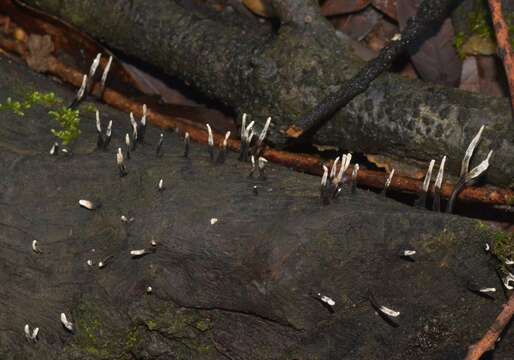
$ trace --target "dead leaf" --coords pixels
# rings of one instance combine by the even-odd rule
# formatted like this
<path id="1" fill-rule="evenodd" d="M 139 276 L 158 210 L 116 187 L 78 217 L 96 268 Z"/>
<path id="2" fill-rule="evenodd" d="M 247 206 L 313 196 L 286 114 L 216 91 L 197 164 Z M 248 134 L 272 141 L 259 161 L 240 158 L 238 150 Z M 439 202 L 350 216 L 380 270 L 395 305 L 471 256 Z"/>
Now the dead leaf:
<path id="1" fill-rule="evenodd" d="M 326 0 L 321 7 L 321 14 L 324 16 L 330 16 L 346 14 L 355 12 L 359 11 L 363 9 L 370 4 L 370 0 Z"/>
<path id="2" fill-rule="evenodd" d="M 38 72 L 44 72 L 48 70 L 49 65 L 49 61 L 52 56 L 51 55 L 54 50 L 54 46 L 51 38 L 48 34 L 43 36 L 32 34 L 28 37 L 27 44 L 29 54 L 26 60 L 29 67 L 34 70 Z"/>
<path id="3" fill-rule="evenodd" d="M 496 54 L 496 42 L 492 39 L 483 37 L 479 35 L 473 35 L 465 42 L 461 49 L 462 55 L 464 56 L 487 55 L 492 55 Z"/>
<path id="4" fill-rule="evenodd" d="M 377 9 L 389 17 L 395 20 L 398 20 L 397 11 L 397 7 L 396 0 L 373 0 L 372 5 Z"/>
<path id="5" fill-rule="evenodd" d="M 340 16 L 335 23 L 335 27 L 355 40 L 360 41 L 364 39 L 373 29 L 378 23 L 383 16 L 380 12 L 371 7 L 367 7 L 362 11 L 352 14 Z"/>
<path id="6" fill-rule="evenodd" d="M 255 14 L 256 14 L 263 17 L 273 17 L 274 15 L 273 6 L 272 8 L 270 0 L 242 0 L 243 4 L 251 11 Z"/>
<path id="7" fill-rule="evenodd" d="M 463 90 L 474 92 L 480 92 L 480 81 L 477 58 L 473 56 L 466 58 L 463 63 L 462 68 L 461 78 L 459 88 Z"/>
<path id="8" fill-rule="evenodd" d="M 448 18 L 444 22 L 437 33 L 433 34 L 428 33 L 419 46 L 410 49 L 411 60 L 422 79 L 435 83 L 451 86 L 458 86 L 460 77 L 462 64 L 454 46 L 454 30 L 450 19 Z M 418 6 L 422 0 L 397 0 L 397 11 L 401 30 L 405 28 L 408 19 L 416 14 Z"/>

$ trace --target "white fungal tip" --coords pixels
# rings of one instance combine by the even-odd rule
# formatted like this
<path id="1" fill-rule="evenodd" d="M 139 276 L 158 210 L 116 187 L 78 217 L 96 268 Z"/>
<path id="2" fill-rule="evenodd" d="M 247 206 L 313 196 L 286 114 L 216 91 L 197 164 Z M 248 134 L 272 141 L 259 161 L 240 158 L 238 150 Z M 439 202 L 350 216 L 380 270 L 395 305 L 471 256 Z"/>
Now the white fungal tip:
<path id="1" fill-rule="evenodd" d="M 134 257 L 142 256 L 142 255 L 146 254 L 146 250 L 144 249 L 140 249 L 136 250 L 131 250 L 130 253 L 131 256 Z"/>
<path id="2" fill-rule="evenodd" d="M 37 253 L 41 250 L 39 250 L 37 245 L 38 243 L 38 241 L 37 240 L 33 240 L 32 243 L 32 248 L 33 252 Z"/>
<path id="3" fill-rule="evenodd" d="M 34 328 L 32 332 L 32 336 L 31 336 L 33 341 L 37 341 L 37 339 L 39 332 L 39 327 L 35 327 L 37 328 Z"/>
<path id="4" fill-rule="evenodd" d="M 435 163 L 435 161 L 433 158 L 430 162 L 429 167 L 424 179 L 423 186 L 423 191 L 426 192 L 427 192 L 429 187 L 432 175 L 433 168 Z"/>
<path id="5" fill-rule="evenodd" d="M 400 33 L 396 33 L 392 38 L 392 41 L 400 41 L 402 37 Z"/>
<path id="6" fill-rule="evenodd" d="M 470 160 L 478 143 L 479 143 L 482 133 L 486 125 L 482 125 L 478 132 L 472 140 L 469 145 L 465 153 L 461 166 L 461 171 L 460 176 L 464 176 L 469 170 L 469 166 Z"/>
<path id="7" fill-rule="evenodd" d="M 159 181 L 158 185 L 158 189 L 161 190 L 163 190 L 164 186 L 163 188 L 163 180 L 162 177 Z"/>
<path id="8" fill-rule="evenodd" d="M 208 133 L 208 144 L 209 146 L 213 146 L 214 144 L 213 135 L 212 130 L 209 124 L 207 123 L 206 125 Z"/>
<path id="9" fill-rule="evenodd" d="M 491 150 L 488 154 L 485 160 L 484 160 L 478 165 L 466 174 L 465 177 L 466 182 L 467 182 L 473 179 L 477 178 L 488 169 L 489 165 L 489 161 L 492 155 L 493 151 Z"/>
<path id="10" fill-rule="evenodd" d="M 31 337 L 30 328 L 28 324 L 26 324 L 24 328 L 25 335 L 30 341 Z"/>
<path id="11" fill-rule="evenodd" d="M 130 146 L 130 137 L 128 133 L 126 133 L 125 138 L 125 142 L 127 146 Z"/>
<path id="12" fill-rule="evenodd" d="M 384 189 L 385 187 L 385 189 L 389 188 L 390 185 L 395 172 L 395 169 L 392 169 L 385 183 Z"/>
<path id="13" fill-rule="evenodd" d="M 416 251 L 414 250 L 404 250 L 403 252 L 403 256 L 412 256 L 416 254 Z"/>
<path id="14" fill-rule="evenodd" d="M 486 252 L 489 252 L 490 250 L 490 245 L 487 243 L 486 242 L 484 248 Z"/>
<path id="15" fill-rule="evenodd" d="M 329 305 L 330 306 L 335 306 L 335 301 L 329 297 L 324 295 L 322 295 L 319 293 L 317 294 L 321 301 Z"/>
<path id="16" fill-rule="evenodd" d="M 156 241 L 152 239 L 151 241 L 151 245 L 154 247 L 158 246 L 157 245 L 157 242 Z"/>
<path id="17" fill-rule="evenodd" d="M 401 314 L 400 313 L 399 311 L 396 311 L 385 306 L 380 306 L 379 309 L 380 311 L 389 316 L 393 317 L 397 317 Z"/>
<path id="18" fill-rule="evenodd" d="M 112 120 L 110 120 L 108 124 L 108 126 L 106 132 L 106 136 L 109 137 L 111 136 L 112 130 Z"/>
<path id="19" fill-rule="evenodd" d="M 265 166 L 268 162 L 268 160 L 263 157 L 259 157 L 258 160 L 258 165 L 259 169 L 263 170 Z"/>
<path id="20" fill-rule="evenodd" d="M 496 288 L 481 288 L 483 289 L 478 290 L 482 293 L 496 292 Z"/>
<path id="21" fill-rule="evenodd" d="M 506 265 L 514 265 L 514 261 L 510 259 L 506 259 L 505 262 Z"/>
<path id="22" fill-rule="evenodd" d="M 78 201 L 80 206 L 85 208 L 89 210 L 94 210 L 98 208 L 98 204 L 95 203 L 89 200 L 82 199 Z"/>
<path id="23" fill-rule="evenodd" d="M 149 294 L 151 294 L 153 290 L 151 286 L 148 286 L 146 289 L 146 293 Z"/>
<path id="24" fill-rule="evenodd" d="M 141 120 L 141 124 L 144 126 L 146 126 L 147 112 L 147 105 L 145 104 L 143 104 L 143 114 Z"/>
<path id="25" fill-rule="evenodd" d="M 448 157 L 444 156 L 443 157 L 440 164 L 437 176 L 436 175 L 435 187 L 436 189 L 440 189 L 441 188 L 444 175 L 444 173 L 445 163 L 447 158 Z"/>
<path id="26" fill-rule="evenodd" d="M 213 225 L 217 223 L 218 221 L 218 219 L 216 218 L 211 218 L 210 220 L 210 224 Z"/>
<path id="27" fill-rule="evenodd" d="M 107 63 L 102 74 L 101 81 L 104 87 L 109 71 L 112 64 L 113 57 L 112 54 L 109 58 Z"/>
<path id="28" fill-rule="evenodd" d="M 328 175 L 329 171 L 327 166 L 323 165 L 323 173 L 321 181 L 321 186 L 325 186 L 327 185 Z"/>
<path id="29" fill-rule="evenodd" d="M 73 330 L 73 323 L 68 320 L 65 313 L 61 313 L 60 318 L 61 322 L 63 325 L 67 330 L 72 332 Z"/>
<path id="30" fill-rule="evenodd" d="M 98 110 L 96 110 L 96 124 L 97 132 L 101 133 L 102 131 L 101 127 L 100 114 Z"/>
<path id="31" fill-rule="evenodd" d="M 93 266 L 93 261 L 90 259 L 89 258 L 86 262 L 87 265 L 89 266 Z"/>
<path id="32" fill-rule="evenodd" d="M 263 142 L 267 134 L 267 132 L 269 128 L 271 121 L 271 117 L 268 117 L 262 131 L 261 132 L 259 136 L 258 141 L 259 144 Z"/>

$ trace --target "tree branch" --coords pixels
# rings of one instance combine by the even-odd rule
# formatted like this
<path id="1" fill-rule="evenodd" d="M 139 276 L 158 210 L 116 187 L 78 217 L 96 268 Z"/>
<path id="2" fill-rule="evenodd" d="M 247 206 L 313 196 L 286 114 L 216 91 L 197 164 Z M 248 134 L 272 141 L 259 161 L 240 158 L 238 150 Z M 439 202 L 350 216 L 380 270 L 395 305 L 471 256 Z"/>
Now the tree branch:
<path id="1" fill-rule="evenodd" d="M 245 28 L 227 26 L 185 10 L 171 0 L 154 0 L 150 8 L 146 0 L 70 0 L 66 1 L 44 0 L 23 0 L 74 25 L 110 46 L 155 66 L 166 73 L 182 78 L 210 97 L 214 97 L 239 112 L 248 112 L 260 124 L 270 115 L 273 119 L 268 138 L 275 145 L 284 145 L 287 139 L 285 135 L 293 120 L 309 111 L 328 95 L 338 91 L 342 85 L 360 70 L 363 64 L 353 53 L 350 46 L 338 37 L 331 24 L 319 15 L 312 0 L 301 1 L 302 10 L 314 17 L 311 22 L 291 21 L 286 9 L 293 0 L 278 0 L 274 2 L 283 21 L 277 33 L 265 35 Z M 334 114 L 333 119 L 316 134 L 314 141 L 321 144 L 332 145 L 353 151 L 424 162 L 447 154 L 447 173 L 457 175 L 464 149 L 482 124 L 486 125 L 481 144 L 477 150 L 476 159 L 484 158 L 490 148 L 495 150 L 493 164 L 488 171 L 488 181 L 499 186 L 514 186 L 514 127 L 508 115 L 509 105 L 502 99 L 493 99 L 452 89 L 443 88 L 385 73 L 376 79 L 366 91 Z"/>

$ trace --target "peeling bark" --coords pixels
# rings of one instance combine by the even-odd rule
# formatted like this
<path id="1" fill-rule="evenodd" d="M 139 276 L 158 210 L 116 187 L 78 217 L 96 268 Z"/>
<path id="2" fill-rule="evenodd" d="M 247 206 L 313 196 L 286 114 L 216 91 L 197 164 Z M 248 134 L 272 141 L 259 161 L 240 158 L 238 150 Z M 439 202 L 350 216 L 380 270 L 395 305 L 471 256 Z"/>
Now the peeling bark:
<path id="1" fill-rule="evenodd" d="M 141 0 L 92 1 L 88 0 L 23 0 L 89 33 L 107 45 L 139 58 L 193 85 L 208 96 L 216 98 L 239 112 L 248 112 L 258 121 L 272 115 L 274 120 L 270 138 L 277 146 L 286 143 L 285 131 L 297 118 L 311 109 L 329 94 L 339 89 L 341 85 L 358 71 L 362 64 L 351 52 L 351 47 L 338 37 L 330 24 L 321 17 L 314 1 L 273 1 L 274 5 L 283 20 L 277 34 L 263 35 L 249 27 L 226 26 L 212 19 L 186 11 L 173 1 L 157 0 L 151 3 Z M 458 174 L 460 160 L 470 140 L 483 123 L 487 126 L 475 159 L 480 161 L 491 147 L 495 152 L 487 178 L 491 184 L 514 187 L 514 124 L 510 117 L 509 102 L 505 99 L 495 99 L 405 79 L 391 74 L 384 74 L 372 83 L 372 87 L 335 114 L 332 120 L 314 137 L 316 142 L 368 153 L 378 153 L 396 158 L 423 161 L 448 155 L 448 170 L 450 174 Z"/>

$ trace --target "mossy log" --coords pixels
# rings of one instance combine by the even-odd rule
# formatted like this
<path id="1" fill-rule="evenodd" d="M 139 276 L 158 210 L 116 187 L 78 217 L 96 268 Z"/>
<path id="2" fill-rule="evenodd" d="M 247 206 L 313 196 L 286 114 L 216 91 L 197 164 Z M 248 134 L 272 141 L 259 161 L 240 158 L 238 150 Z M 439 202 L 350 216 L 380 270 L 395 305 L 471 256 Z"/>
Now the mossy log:
<path id="1" fill-rule="evenodd" d="M 339 199 L 328 206 L 321 206 L 318 191 L 319 179 L 271 165 L 266 179 L 248 178 L 250 165 L 237 161 L 231 153 L 223 166 L 210 161 L 206 146 L 192 145 L 189 159 L 183 157 L 183 140 L 174 133 L 165 133 L 162 158 L 154 154 L 160 131 L 149 127 L 144 145 L 139 145 L 127 162 L 128 176 L 119 178 L 114 156 L 131 126 L 127 115 L 99 105 L 104 128 L 108 120 L 113 119 L 113 138 L 107 151 L 97 149 L 94 114 L 81 109 L 81 136 L 71 148 L 72 154 L 51 156 L 48 152 L 54 140 L 50 130 L 56 126 L 43 108 L 26 109 L 24 117 L 5 110 L 0 117 L 0 283 L 0 359 L 10 359 L 309 359 L 440 359 L 463 358 L 468 344 L 473 343 L 493 321 L 504 299 L 495 269 L 497 264 L 483 248 L 487 241 L 493 250 L 509 248 L 509 241 L 475 220 L 415 209 L 369 192 L 343 190 Z M 73 94 L 23 67 L 0 58 L 0 100 L 35 90 L 54 92 L 70 101 Z M 367 299 L 370 291 L 381 304 L 400 311 L 397 328 L 393 328 L 376 314 Z M 514 351 L 512 327 L 504 336 L 496 352 L 497 359 L 507 359 Z M 497 287 L 494 302 L 467 291 L 469 283 L 481 287 Z M 331 313 L 311 294 L 320 292 L 336 301 Z M 24 325 L 41 328 L 37 342 L 27 341 L 23 332 Z M 130 258 L 129 250 L 152 248 L 151 241 L 156 241 L 155 251 L 139 259 Z M 79 207 L 78 199 L 100 200 L 102 207 L 93 211 Z M 67 332 L 58 319 L 63 311 L 74 324 L 74 334 Z M 414 263 L 399 258 L 404 249 L 416 249 Z M 31 242 L 36 238 L 41 254 L 32 251 Z M 120 221 L 121 214 L 135 219 L 130 224 Z M 96 264 L 108 257 L 110 262 L 100 270 Z M 165 191 L 158 191 L 157 183 L 164 178 Z"/>
<path id="2" fill-rule="evenodd" d="M 277 146 L 286 143 L 285 131 L 301 116 L 318 104 L 326 95 L 335 91 L 364 64 L 354 55 L 350 46 L 336 34 L 333 28 L 319 13 L 319 7 L 315 0 L 274 0 L 273 4 L 281 22 L 277 32 L 269 33 L 255 30 L 255 22 L 237 26 L 217 21 L 216 14 L 207 15 L 184 9 L 175 1 L 113 0 L 24 0 L 23 3 L 36 7 L 69 23 L 90 34 L 106 45 L 149 63 L 167 73 L 182 79 L 208 96 L 219 100 L 239 113 L 248 112 L 261 124 L 268 115 L 274 118 L 270 139 Z M 429 160 L 448 156 L 448 174 L 458 175 L 459 163 L 468 144 L 483 123 L 487 126 L 475 157 L 477 162 L 484 158 L 491 147 L 495 151 L 487 182 L 503 186 L 514 186 L 514 124 L 508 101 L 502 98 L 493 98 L 405 79 L 393 74 L 385 74 L 372 83 L 372 87 L 334 115 L 332 119 L 313 139 L 315 143 L 336 146 L 353 151 L 386 156 L 416 163 L 424 168 Z"/>

